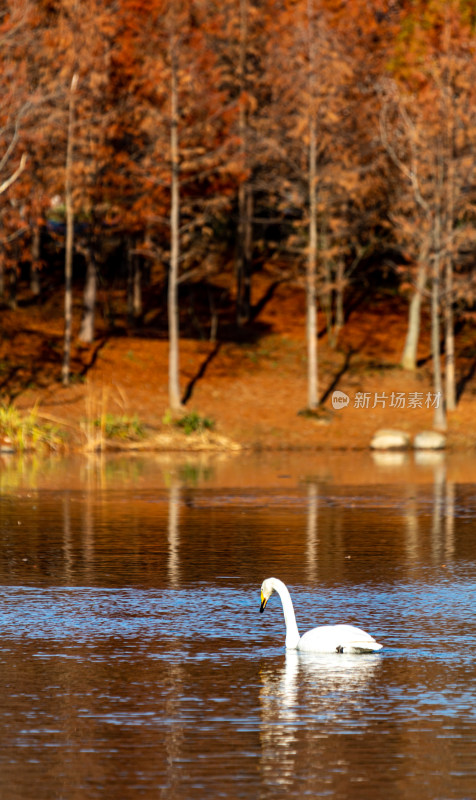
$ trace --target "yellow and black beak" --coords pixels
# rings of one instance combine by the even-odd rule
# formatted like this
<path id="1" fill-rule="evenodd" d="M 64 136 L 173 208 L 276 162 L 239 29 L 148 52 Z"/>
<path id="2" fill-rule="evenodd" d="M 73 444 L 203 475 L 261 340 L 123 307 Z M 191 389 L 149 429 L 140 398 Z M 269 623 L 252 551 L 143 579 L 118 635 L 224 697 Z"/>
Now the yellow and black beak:
<path id="1" fill-rule="evenodd" d="M 266 606 L 267 602 L 269 598 L 265 597 L 264 596 L 262 592 L 261 595 L 261 599 L 260 612 L 261 614 L 264 610 Z"/>

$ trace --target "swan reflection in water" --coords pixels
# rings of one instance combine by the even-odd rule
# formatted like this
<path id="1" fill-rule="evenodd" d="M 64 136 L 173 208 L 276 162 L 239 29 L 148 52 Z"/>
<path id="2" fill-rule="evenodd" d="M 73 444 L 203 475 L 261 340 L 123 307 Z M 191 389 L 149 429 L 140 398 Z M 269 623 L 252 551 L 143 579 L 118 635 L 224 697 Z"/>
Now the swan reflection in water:
<path id="1" fill-rule="evenodd" d="M 376 654 L 317 654 L 286 650 L 284 665 L 279 668 L 272 666 L 262 670 L 260 695 L 261 715 L 260 735 L 262 755 L 262 768 L 264 775 L 281 784 L 293 783 L 298 772 L 300 759 L 311 759 L 317 769 L 336 754 L 327 752 L 333 745 L 329 738 L 335 741 L 333 734 L 361 730 L 364 723 L 368 690 L 382 662 L 381 656 Z"/>

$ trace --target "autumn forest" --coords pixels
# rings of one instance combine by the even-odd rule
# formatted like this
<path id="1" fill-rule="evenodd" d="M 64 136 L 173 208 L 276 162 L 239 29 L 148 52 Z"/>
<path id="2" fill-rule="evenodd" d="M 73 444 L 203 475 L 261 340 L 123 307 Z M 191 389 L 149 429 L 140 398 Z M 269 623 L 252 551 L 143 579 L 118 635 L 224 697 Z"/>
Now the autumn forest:
<path id="1" fill-rule="evenodd" d="M 476 176 L 476 6 L 471 0 L 6 0 L 0 12 L 0 290 L 3 307 L 14 309 L 19 285 L 26 282 L 40 303 L 54 290 L 64 292 L 64 346 L 59 371 L 64 386 L 71 380 L 71 341 L 94 342 L 98 293 L 122 292 L 128 322 L 140 326 L 145 293 L 154 285 L 167 322 L 169 407 L 181 408 L 180 365 L 184 286 L 201 285 L 201 333 L 209 340 L 216 339 L 221 310 L 216 287 L 225 275 L 233 288 L 236 329 L 246 328 L 251 318 L 253 281 L 266 265 L 278 280 L 294 281 L 305 293 L 308 409 L 316 409 L 320 404 L 318 330 L 325 326 L 329 343 L 337 342 L 353 297 L 388 285 L 405 302 L 406 336 L 401 356 L 402 369 L 415 371 L 422 312 L 430 319 L 433 391 L 442 395 L 439 423 L 457 404 L 455 361 L 458 330 L 475 322 Z M 82 296 L 82 320 L 73 326 L 72 288 Z"/>

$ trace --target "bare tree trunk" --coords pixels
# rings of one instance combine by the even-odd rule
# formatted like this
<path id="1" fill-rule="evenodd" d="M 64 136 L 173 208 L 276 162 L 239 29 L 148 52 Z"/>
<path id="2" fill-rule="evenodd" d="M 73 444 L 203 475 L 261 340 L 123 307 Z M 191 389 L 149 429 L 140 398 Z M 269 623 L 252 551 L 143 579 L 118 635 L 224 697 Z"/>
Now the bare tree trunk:
<path id="1" fill-rule="evenodd" d="M 308 361 L 308 409 L 315 409 L 318 405 L 318 363 L 317 340 L 317 298 L 316 283 L 317 261 L 317 242 L 315 168 L 312 168 L 312 157 L 316 150 L 310 145 L 309 199 L 310 207 L 309 232 L 309 246 L 307 270 L 306 295 L 306 330 Z"/>
<path id="2" fill-rule="evenodd" d="M 253 194 L 250 186 L 243 182 L 239 189 L 239 231 L 237 277 L 237 321 L 241 325 L 249 321 L 251 313 L 251 281 L 252 259 L 252 224 Z"/>
<path id="3" fill-rule="evenodd" d="M 308 409 L 317 409 L 318 403 L 318 363 L 317 340 L 317 292 L 316 288 L 317 278 L 317 188 L 316 184 L 317 174 L 317 132 L 314 85 L 315 79 L 315 44 L 312 20 L 313 8 L 313 0 L 308 0 L 307 13 L 308 11 L 309 75 L 310 101 L 309 118 L 309 159 L 308 182 L 309 204 L 309 238 L 306 289 L 306 330 L 308 361 Z"/>
<path id="4" fill-rule="evenodd" d="M 239 186 L 238 197 L 238 234 L 236 271 L 237 289 L 237 322 L 241 325 L 249 321 L 251 312 L 251 273 L 252 251 L 252 220 L 253 198 L 252 191 L 247 177 Z M 240 30 L 238 76 L 240 94 L 244 94 L 246 87 L 246 69 L 248 34 L 248 0 L 240 0 Z M 243 101 L 240 104 L 238 120 L 241 156 L 244 170 L 247 166 L 247 114 Z"/>
<path id="5" fill-rule="evenodd" d="M 39 267 L 41 252 L 41 230 L 40 225 L 35 224 L 33 228 L 32 239 L 31 267 L 30 278 L 30 287 L 33 295 L 37 298 L 40 296 L 41 291 Z"/>
<path id="6" fill-rule="evenodd" d="M 135 251 L 135 243 L 133 238 L 130 236 L 127 244 L 127 320 L 130 326 L 138 322 L 142 314 L 142 271 L 139 257 Z"/>
<path id="7" fill-rule="evenodd" d="M 416 370 L 417 364 L 417 354 L 419 338 L 421 318 L 421 307 L 423 294 L 427 280 L 427 261 L 429 254 L 429 248 L 426 243 L 420 254 L 417 270 L 416 285 L 409 306 L 407 332 L 401 362 L 401 366 L 407 370 Z"/>
<path id="8" fill-rule="evenodd" d="M 87 261 L 87 265 L 86 276 L 83 299 L 83 311 L 79 335 L 79 339 L 84 342 L 89 344 L 94 341 L 95 327 L 95 316 L 97 285 L 97 270 L 92 246 L 89 243 L 85 249 L 85 254 Z"/>
<path id="9" fill-rule="evenodd" d="M 335 321 L 333 335 L 333 347 L 336 345 L 339 334 L 344 325 L 344 261 L 342 257 L 339 257 L 337 265 L 336 276 L 335 314 Z"/>
<path id="10" fill-rule="evenodd" d="M 135 320 L 139 320 L 142 315 L 143 306 L 142 303 L 142 274 L 141 261 L 137 255 L 134 258 L 133 283 L 133 312 Z"/>
<path id="11" fill-rule="evenodd" d="M 431 309 L 431 336 L 434 392 L 439 402 L 435 405 L 434 422 L 435 427 L 446 430 L 446 417 L 441 368 L 440 335 L 439 303 L 440 299 L 440 280 L 441 264 L 440 266 L 441 253 L 440 249 L 441 243 L 440 226 L 441 222 L 438 210 L 435 220 L 435 243 L 432 282 Z"/>
<path id="12" fill-rule="evenodd" d="M 141 264 L 138 255 L 134 251 L 135 247 L 135 243 L 131 236 L 128 242 L 127 257 L 127 314 L 129 324 L 137 323 L 142 314 L 142 273 Z"/>
<path id="13" fill-rule="evenodd" d="M 134 259 L 133 251 L 134 247 L 130 237 L 127 241 L 126 263 L 127 269 L 127 282 L 126 286 L 127 298 L 127 321 L 128 325 L 133 325 L 134 321 L 133 304 L 133 281 Z"/>
<path id="14" fill-rule="evenodd" d="M 455 134 L 455 95 L 451 88 L 451 81 L 454 76 L 446 72 L 445 89 L 443 96 L 443 117 L 446 122 L 445 139 L 446 155 L 445 159 L 446 173 L 445 201 L 446 221 L 445 229 L 447 254 L 445 260 L 445 297 L 444 310 L 445 332 L 445 375 L 446 409 L 452 411 L 456 409 L 455 354 L 453 300 L 453 266 L 455 210 L 456 177 L 455 172 L 456 149 Z M 445 52 L 452 53 L 452 29 L 449 8 L 445 15 L 444 38 Z"/>
<path id="15" fill-rule="evenodd" d="M 168 286 L 168 318 L 169 340 L 169 401 L 171 412 L 181 411 L 181 404 L 179 380 L 179 328 L 178 305 L 178 279 L 180 250 L 179 229 L 180 222 L 179 217 L 180 189 L 178 123 L 178 69 L 175 50 L 176 44 L 172 32 L 170 45 L 171 63 L 171 126 L 170 135 L 171 157 L 171 204 L 170 217 L 171 239 L 170 262 Z"/>
<path id="16" fill-rule="evenodd" d="M 62 370 L 62 379 L 63 385 L 68 385 L 70 377 L 70 363 L 72 332 L 72 283 L 73 261 L 74 229 L 74 213 L 72 191 L 72 175 L 74 144 L 74 131 L 75 91 L 79 76 L 75 73 L 72 78 L 70 89 L 65 174 L 65 201 L 66 223 L 65 258 L 65 294 L 64 313 L 65 317 L 64 340 L 64 352 Z"/>
<path id="17" fill-rule="evenodd" d="M 16 266 L 13 266 L 9 272 L 10 279 L 9 280 L 9 301 L 8 305 L 12 310 L 16 310 L 18 306 L 18 274 Z"/>
<path id="18" fill-rule="evenodd" d="M 451 255 L 448 255 L 445 268 L 445 374 L 446 406 L 447 410 L 455 410 L 456 406 L 455 360 L 454 326 L 453 303 L 453 265 Z"/>

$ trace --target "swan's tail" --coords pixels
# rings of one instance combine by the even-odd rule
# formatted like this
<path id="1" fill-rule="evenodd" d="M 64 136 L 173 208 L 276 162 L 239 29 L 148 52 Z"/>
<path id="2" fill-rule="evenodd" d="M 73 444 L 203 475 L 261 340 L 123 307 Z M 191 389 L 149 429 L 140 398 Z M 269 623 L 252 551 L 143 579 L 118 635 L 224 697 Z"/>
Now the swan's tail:
<path id="1" fill-rule="evenodd" d="M 379 651 L 384 646 L 372 638 L 367 638 L 365 639 L 357 639 L 346 643 L 339 652 L 345 653 L 367 653 Z"/>

